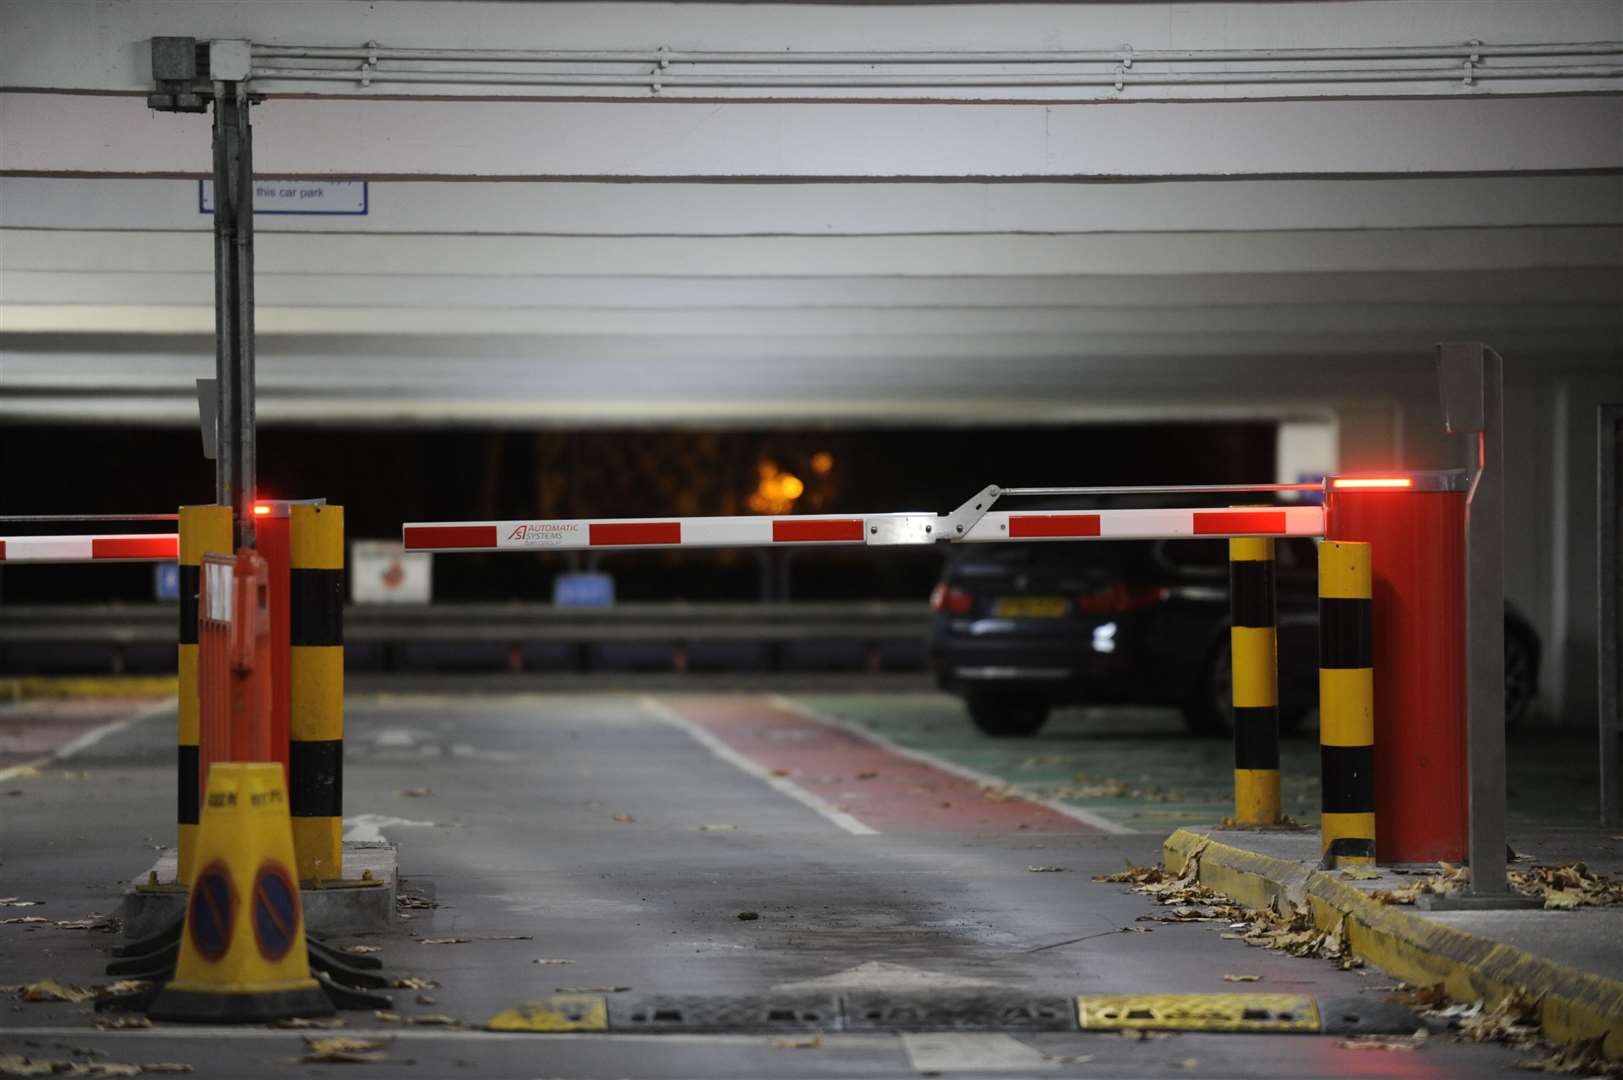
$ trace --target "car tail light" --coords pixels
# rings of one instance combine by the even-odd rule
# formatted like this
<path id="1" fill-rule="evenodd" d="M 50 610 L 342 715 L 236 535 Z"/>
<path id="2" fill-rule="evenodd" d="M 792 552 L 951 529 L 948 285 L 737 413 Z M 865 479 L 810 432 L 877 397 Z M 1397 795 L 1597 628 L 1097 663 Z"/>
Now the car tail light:
<path id="1" fill-rule="evenodd" d="M 930 597 L 930 605 L 933 610 L 956 615 L 966 614 L 973 607 L 973 596 L 965 590 L 948 587 L 945 582 L 937 584 Z"/>
<path id="2" fill-rule="evenodd" d="M 1089 614 L 1119 614 L 1155 605 L 1164 601 L 1171 595 L 1171 589 L 1164 587 L 1152 587 L 1130 588 L 1124 585 L 1118 585 L 1105 589 L 1080 595 L 1077 599 L 1078 611 Z"/>

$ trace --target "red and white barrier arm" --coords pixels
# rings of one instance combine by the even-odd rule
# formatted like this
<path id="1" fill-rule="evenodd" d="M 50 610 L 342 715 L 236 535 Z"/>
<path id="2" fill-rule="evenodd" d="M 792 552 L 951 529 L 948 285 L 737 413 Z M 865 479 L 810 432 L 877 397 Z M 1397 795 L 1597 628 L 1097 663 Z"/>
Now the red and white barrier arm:
<path id="1" fill-rule="evenodd" d="M 929 532 L 938 520 L 934 513 L 855 516 L 810 515 L 786 517 L 752 516 L 639 519 L 410 523 L 403 525 L 403 542 L 407 551 L 464 552 L 659 548 L 676 547 L 732 547 L 930 543 L 936 538 Z"/>
<path id="2" fill-rule="evenodd" d="M 469 552 L 845 545 L 892 545 L 929 544 L 941 540 L 970 543 L 1020 541 L 1258 536 L 1322 536 L 1324 512 L 1317 506 L 1217 509 L 1116 509 L 1085 512 L 987 512 L 962 523 L 953 515 L 914 513 L 859 516 L 727 517 L 585 520 L 409 523 L 403 526 L 403 542 L 407 551 Z"/>
<path id="3" fill-rule="evenodd" d="M 178 557 L 178 534 L 118 534 L 0 537 L 0 563 L 165 562 L 176 561 Z"/>
<path id="4" fill-rule="evenodd" d="M 961 537 L 961 542 L 1037 541 L 1047 540 L 1211 538 L 1246 536 L 1274 537 L 1295 536 L 1315 537 L 1324 535 L 1324 518 L 1321 506 L 1202 509 L 1116 509 L 1085 512 L 988 512 L 967 528 Z"/>

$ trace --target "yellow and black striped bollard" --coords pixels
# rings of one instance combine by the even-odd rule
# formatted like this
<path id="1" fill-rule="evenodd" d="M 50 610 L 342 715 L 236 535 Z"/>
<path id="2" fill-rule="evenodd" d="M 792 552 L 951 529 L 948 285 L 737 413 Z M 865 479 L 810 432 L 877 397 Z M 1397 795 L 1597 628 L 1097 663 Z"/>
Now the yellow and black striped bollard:
<path id="1" fill-rule="evenodd" d="M 215 505 L 184 506 L 179 509 L 178 571 L 179 577 L 178 686 L 177 862 L 175 883 L 188 886 L 192 883 L 201 803 L 200 748 L 201 727 L 198 670 L 198 609 L 200 586 L 200 568 L 203 555 L 212 553 L 231 554 L 233 540 L 231 507 Z"/>
<path id="2" fill-rule="evenodd" d="M 1230 540 L 1231 628 L 1231 660 L 1235 771 L 1235 824 L 1242 826 L 1275 825 L 1281 822 L 1277 688 L 1277 643 L 1273 540 L 1265 538 L 1234 538 Z"/>
<path id="3" fill-rule="evenodd" d="M 1322 788 L 1322 851 L 1325 866 L 1374 862 L 1376 829 L 1374 770 L 1373 665 L 1372 660 L 1372 583 L 1369 543 L 1325 541 L 1319 547 L 1320 659 L 1319 685 Z"/>
<path id="4" fill-rule="evenodd" d="M 289 798 L 299 879 L 304 880 L 335 880 L 341 878 L 344 649 L 342 645 L 344 530 L 341 506 L 296 504 L 290 507 L 290 545 Z"/>

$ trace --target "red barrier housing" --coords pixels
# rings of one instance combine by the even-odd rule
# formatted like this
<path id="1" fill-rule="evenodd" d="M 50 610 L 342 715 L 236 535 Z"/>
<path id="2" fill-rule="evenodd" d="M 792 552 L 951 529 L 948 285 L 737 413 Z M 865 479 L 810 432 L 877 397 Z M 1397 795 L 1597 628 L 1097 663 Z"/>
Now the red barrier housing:
<path id="1" fill-rule="evenodd" d="M 266 565 L 271 608 L 271 645 L 269 739 L 270 755 L 256 760 L 279 762 L 283 766 L 284 784 L 289 783 L 288 771 L 290 719 L 291 533 L 287 504 L 261 502 L 255 505 L 268 507 L 269 513 L 256 513 L 256 546 Z"/>
<path id="2" fill-rule="evenodd" d="M 1373 640 L 1377 858 L 1380 863 L 1464 862 L 1468 843 L 1468 783 L 1466 721 L 1465 493 L 1463 473 L 1407 474 L 1408 485 L 1379 486 L 1366 478 L 1331 478 L 1327 485 L 1325 539 L 1368 542 L 1371 546 L 1373 589 Z M 1357 486 L 1337 487 L 1342 479 L 1361 481 Z"/>
<path id="3" fill-rule="evenodd" d="M 266 562 L 249 549 L 243 549 L 234 556 L 207 554 L 202 559 L 198 615 L 198 684 L 200 719 L 199 765 L 201 790 L 205 791 L 209 768 L 215 762 L 273 762 L 270 725 L 271 705 L 271 645 L 270 594 Z M 285 758 L 286 740 L 281 747 Z"/>

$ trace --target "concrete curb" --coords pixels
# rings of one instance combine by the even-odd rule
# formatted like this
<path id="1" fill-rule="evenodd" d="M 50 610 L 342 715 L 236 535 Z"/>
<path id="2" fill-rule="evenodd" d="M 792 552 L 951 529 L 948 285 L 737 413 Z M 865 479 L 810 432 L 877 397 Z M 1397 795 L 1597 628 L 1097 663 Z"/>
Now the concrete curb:
<path id="1" fill-rule="evenodd" d="M 1181 873 L 1189 859 L 1196 860 L 1196 880 L 1244 905 L 1258 909 L 1310 910 L 1316 926 L 1328 931 L 1344 920 L 1346 941 L 1356 956 L 1407 982 L 1421 987 L 1441 983 L 1451 998 L 1464 1003 L 1484 999 L 1490 1008 L 1516 990 L 1537 997 L 1545 1036 L 1560 1043 L 1576 1043 L 1604 1036 L 1603 1051 L 1610 1058 L 1623 1058 L 1623 983 L 1542 959 L 1522 950 L 1428 920 L 1405 906 L 1384 905 L 1328 874 L 1291 861 L 1224 844 L 1198 832 L 1180 829 L 1163 842 L 1164 861 L 1170 870 Z"/>

